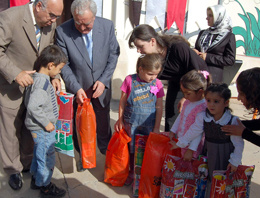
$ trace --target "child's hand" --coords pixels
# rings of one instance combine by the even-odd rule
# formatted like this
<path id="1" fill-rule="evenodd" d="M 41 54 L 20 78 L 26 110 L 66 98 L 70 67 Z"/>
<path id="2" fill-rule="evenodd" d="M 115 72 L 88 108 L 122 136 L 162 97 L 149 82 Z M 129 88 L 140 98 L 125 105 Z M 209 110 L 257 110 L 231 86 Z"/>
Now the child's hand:
<path id="1" fill-rule="evenodd" d="M 114 130 L 117 132 L 119 132 L 123 127 L 124 129 L 124 123 L 119 120 L 117 120 L 114 126 Z"/>
<path id="2" fill-rule="evenodd" d="M 173 146 L 170 148 L 171 150 L 179 148 L 176 144 L 176 142 L 172 140 L 169 141 L 169 143 Z"/>
<path id="3" fill-rule="evenodd" d="M 153 132 L 159 134 L 160 132 L 161 131 L 157 128 L 155 128 L 154 127 Z"/>
<path id="4" fill-rule="evenodd" d="M 236 171 L 237 169 L 237 167 L 233 165 L 230 163 L 229 163 L 227 167 L 228 170 L 230 167 L 231 173 L 232 173 Z"/>
<path id="5" fill-rule="evenodd" d="M 184 161 L 191 161 L 193 156 L 193 151 L 189 149 L 185 152 L 185 153 L 183 157 Z"/>
<path id="6" fill-rule="evenodd" d="M 169 132 L 169 136 L 170 140 L 172 140 L 175 134 L 173 132 Z"/>
<path id="7" fill-rule="evenodd" d="M 51 122 L 45 127 L 46 131 L 50 132 L 56 129 L 55 128 L 55 127 Z"/>

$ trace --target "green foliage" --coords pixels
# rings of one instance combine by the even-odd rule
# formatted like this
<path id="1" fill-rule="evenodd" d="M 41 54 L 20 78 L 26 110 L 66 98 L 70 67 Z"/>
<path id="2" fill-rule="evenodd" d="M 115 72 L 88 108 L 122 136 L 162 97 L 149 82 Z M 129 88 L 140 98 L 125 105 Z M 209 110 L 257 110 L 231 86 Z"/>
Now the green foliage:
<path id="1" fill-rule="evenodd" d="M 236 43 L 236 47 L 238 47 L 242 46 L 245 50 L 245 55 L 249 56 L 260 57 L 260 13 L 259 9 L 255 6 L 258 16 L 258 20 L 256 20 L 255 16 L 252 14 L 248 12 L 246 13 L 238 0 L 235 0 L 240 6 L 245 14 L 238 14 L 242 19 L 245 23 L 246 29 L 242 28 L 243 27 L 237 26 L 233 27 L 233 33 L 236 35 L 240 35 L 242 36 L 244 40 L 237 40 Z"/>

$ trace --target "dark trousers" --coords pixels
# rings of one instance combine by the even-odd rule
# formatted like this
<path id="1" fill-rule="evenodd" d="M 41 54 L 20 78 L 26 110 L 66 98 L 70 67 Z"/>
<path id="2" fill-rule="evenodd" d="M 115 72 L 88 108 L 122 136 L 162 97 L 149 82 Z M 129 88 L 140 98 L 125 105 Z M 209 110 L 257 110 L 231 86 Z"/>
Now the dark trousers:
<path id="1" fill-rule="evenodd" d="M 168 80 L 168 87 L 166 96 L 165 111 L 165 131 L 170 131 L 171 128 L 179 113 L 178 109 L 177 107 L 180 100 L 183 96 L 182 92 L 180 90 L 180 84 L 175 81 Z"/>

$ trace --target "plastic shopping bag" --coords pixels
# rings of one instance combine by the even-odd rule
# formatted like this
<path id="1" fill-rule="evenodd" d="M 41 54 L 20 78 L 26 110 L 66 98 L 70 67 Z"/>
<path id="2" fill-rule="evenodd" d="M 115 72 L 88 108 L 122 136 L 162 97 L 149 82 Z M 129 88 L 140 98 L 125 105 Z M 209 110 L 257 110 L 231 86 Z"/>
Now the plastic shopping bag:
<path id="1" fill-rule="evenodd" d="M 206 185 L 206 180 L 208 173 L 208 169 L 207 162 L 202 158 L 199 160 L 185 161 L 177 156 L 167 155 L 164 161 L 162 175 L 162 179 L 160 191 L 160 198 L 178 198 L 185 197 L 189 198 L 198 197 L 204 197 L 205 193 Z M 204 180 L 203 186 L 197 185 L 202 183 Z M 201 190 L 201 186 L 205 190 L 203 191 Z"/>
<path id="2" fill-rule="evenodd" d="M 151 132 L 149 135 L 146 145 L 143 162 L 141 170 L 141 177 L 139 187 L 139 198 L 155 198 L 159 197 L 159 196 L 161 181 L 162 172 L 161 172 L 166 155 L 169 154 L 181 157 L 181 153 L 180 149 L 177 149 L 171 150 L 171 144 L 169 144 L 170 138 L 164 135 Z"/>
<path id="3" fill-rule="evenodd" d="M 72 135 L 73 137 L 73 101 L 74 95 L 69 93 L 63 92 L 57 92 L 57 102 L 59 109 L 59 115 L 58 119 L 56 123 L 56 137 L 55 150 L 58 152 L 65 154 L 69 156 L 74 157 L 74 153 L 73 140 Z"/>
<path id="4" fill-rule="evenodd" d="M 255 166 L 251 166 L 239 165 L 236 172 L 232 173 L 230 173 L 230 169 L 228 170 L 219 170 L 213 171 L 213 175 L 212 179 L 211 190 L 210 198 L 230 198 L 228 197 L 237 198 L 249 198 L 250 190 L 250 184 L 252 175 L 255 168 Z"/>
<path id="5" fill-rule="evenodd" d="M 112 184 L 114 186 L 123 186 L 128 176 L 129 172 L 129 163 L 130 157 L 129 155 L 128 144 L 131 140 L 131 139 L 123 128 L 118 132 L 114 132 L 109 143 L 107 148 L 105 165 L 104 182 Z"/>
<path id="6" fill-rule="evenodd" d="M 82 164 L 83 168 L 92 168 L 96 167 L 96 119 L 94 111 L 92 106 L 90 103 L 90 99 L 86 98 L 88 99 L 84 99 L 84 101 L 82 105 L 78 105 L 76 116 L 76 124 L 78 140 L 81 153 Z"/>

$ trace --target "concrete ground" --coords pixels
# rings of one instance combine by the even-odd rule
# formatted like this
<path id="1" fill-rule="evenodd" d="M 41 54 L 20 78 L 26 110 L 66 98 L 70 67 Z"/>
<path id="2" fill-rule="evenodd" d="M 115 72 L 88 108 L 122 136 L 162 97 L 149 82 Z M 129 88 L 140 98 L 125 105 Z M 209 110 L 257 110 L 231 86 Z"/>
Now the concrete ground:
<path id="1" fill-rule="evenodd" d="M 131 186 L 115 187 L 112 186 L 103 182 L 104 173 L 105 157 L 97 150 L 97 168 L 87 170 L 83 172 L 77 172 L 76 167 L 75 159 L 58 153 L 56 153 L 56 165 L 52 180 L 51 181 L 67 190 L 65 198 L 120 198 L 118 197 L 127 198 L 132 197 L 132 190 Z M 23 179 L 24 183 L 22 189 L 18 191 L 14 191 L 9 187 L 8 182 L 9 177 L 3 172 L 2 163 L 0 163 L 0 198 L 35 198 L 39 197 L 39 190 L 31 190 L 30 185 L 31 177 L 30 173 L 23 173 Z M 250 198 L 256 198 L 260 197 L 260 147 L 255 146 L 249 142 L 245 141 L 245 147 L 243 155 L 243 164 L 250 165 L 255 165 L 256 167 L 252 180 Z M 242 119 L 250 119 L 253 117 L 245 109 L 242 104 L 235 99 L 231 99 L 231 107 L 233 110 L 233 114 L 238 116 Z M 118 117 L 118 101 L 113 100 L 111 104 L 111 125 L 113 129 L 114 124 Z M 162 119 L 161 131 L 163 131 L 164 118 Z M 74 158 L 78 159 L 78 155 Z"/>

